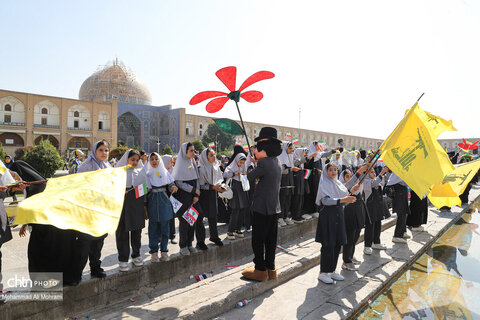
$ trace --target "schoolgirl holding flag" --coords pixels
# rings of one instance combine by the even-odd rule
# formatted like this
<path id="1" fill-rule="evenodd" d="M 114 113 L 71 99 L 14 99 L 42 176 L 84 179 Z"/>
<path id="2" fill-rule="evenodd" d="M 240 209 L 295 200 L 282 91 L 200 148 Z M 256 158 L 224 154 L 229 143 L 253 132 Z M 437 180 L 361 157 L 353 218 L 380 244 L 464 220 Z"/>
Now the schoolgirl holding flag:
<path id="1" fill-rule="evenodd" d="M 233 198 L 230 200 L 229 205 L 232 210 L 232 215 L 231 213 L 228 229 L 227 238 L 234 241 L 235 237 L 241 238 L 245 237 L 241 229 L 246 214 L 248 214 L 250 206 L 248 191 L 244 191 L 240 177 L 240 175 L 247 175 L 247 170 L 245 165 L 246 159 L 246 155 L 243 153 L 237 153 L 223 174 L 223 178 L 232 178 L 232 184 Z"/>
<path id="2" fill-rule="evenodd" d="M 74 264 L 75 273 L 77 278 L 74 282 L 77 284 L 81 281 L 82 273 L 88 258 L 90 267 L 91 275 L 93 277 L 102 278 L 107 276 L 101 265 L 101 251 L 104 244 L 104 240 L 107 236 L 107 234 L 100 237 L 96 237 L 83 233 L 79 232 L 76 244 L 76 248 L 77 252 Z M 108 142 L 106 140 L 102 140 L 95 143 L 91 151 L 91 155 L 77 168 L 77 173 L 93 171 L 99 170 L 112 167 L 108 161 L 110 147 Z"/>
<path id="3" fill-rule="evenodd" d="M 351 192 L 352 196 L 355 196 L 356 200 L 354 203 L 346 205 L 344 209 L 345 228 L 346 232 L 347 240 L 343 247 L 343 262 L 342 269 L 353 271 L 357 270 L 355 265 L 361 263 L 354 258 L 355 246 L 359 238 L 361 230 L 365 225 L 365 221 L 369 219 L 367 209 L 363 199 L 363 182 L 357 190 Z M 340 175 L 339 181 L 344 184 L 347 189 L 352 189 L 358 182 L 362 174 L 366 171 L 367 167 L 363 166 L 358 169 L 354 175 L 349 169 L 343 171 Z"/>
<path id="4" fill-rule="evenodd" d="M 199 159 L 199 181 L 201 190 L 200 199 L 199 201 L 204 214 L 208 219 L 209 226 L 210 240 L 218 246 L 223 246 L 223 243 L 218 235 L 217 222 L 218 209 L 217 204 L 218 193 L 226 191 L 222 185 L 223 181 L 222 173 L 219 162 L 216 158 L 215 151 L 210 148 L 206 148 L 201 152 Z M 201 249 L 206 246 L 204 242 L 205 240 L 205 228 L 203 223 L 198 223 L 196 227 L 197 247 Z"/>
<path id="5" fill-rule="evenodd" d="M 175 165 L 172 172 L 172 175 L 175 180 L 175 184 L 179 188 L 176 193 L 175 197 L 182 205 L 179 209 L 176 214 L 179 220 L 179 225 L 180 241 L 179 239 L 180 253 L 183 255 L 188 255 L 197 251 L 195 247 L 192 245 L 194 237 L 194 225 L 191 225 L 181 216 L 194 205 L 195 210 L 201 210 L 199 205 L 197 204 L 200 196 L 200 185 L 198 179 L 199 178 L 197 165 L 194 160 L 195 152 L 193 144 L 189 142 L 185 142 L 180 147 Z"/>
<path id="6" fill-rule="evenodd" d="M 168 245 L 170 224 L 170 220 L 173 219 L 173 212 L 172 205 L 167 195 L 167 191 L 174 194 L 178 189 L 173 178 L 165 167 L 163 162 L 159 154 L 155 152 L 149 155 L 146 165 L 147 185 L 150 192 L 147 197 L 147 209 L 149 222 L 148 227 L 149 245 L 152 262 L 159 262 L 158 252 L 159 248 L 159 230 L 161 234 L 160 248 L 162 261 L 168 261 Z"/>
<path id="7" fill-rule="evenodd" d="M 369 173 L 364 182 L 364 188 L 366 203 L 368 210 L 370 220 L 365 221 L 364 242 L 365 246 L 364 249 L 364 253 L 368 255 L 372 254 L 373 250 L 371 249 L 384 250 L 388 248 L 380 243 L 381 226 L 381 221 L 385 218 L 390 216 L 390 214 L 383 199 L 382 185 L 385 183 L 384 176 L 388 171 L 388 167 L 384 167 L 379 176 L 376 176 L 374 168 L 371 168 Z"/>
<path id="8" fill-rule="evenodd" d="M 302 170 L 294 165 L 293 150 L 293 144 L 290 142 L 284 142 L 282 145 L 282 153 L 278 158 L 282 166 L 282 176 L 280 190 L 280 199 L 281 213 L 278 219 L 278 225 L 281 227 L 287 225 L 295 224 L 294 223 L 291 217 L 291 207 L 293 192 L 294 182 L 293 173 Z"/>
<path id="9" fill-rule="evenodd" d="M 324 205 L 319 217 L 317 227 L 315 241 L 321 243 L 320 272 L 318 279 L 326 284 L 332 284 L 334 280 L 339 281 L 345 280 L 343 276 L 335 272 L 340 251 L 342 245 L 347 242 L 346 235 L 344 217 L 344 204 L 355 203 L 356 197 L 350 195 L 348 190 L 338 179 L 337 166 L 333 163 L 328 163 L 320 178 L 319 186 L 316 198 L 316 204 L 319 206 Z M 360 186 L 356 185 L 350 191 L 357 192 Z"/>
<path id="10" fill-rule="evenodd" d="M 116 232 L 116 242 L 118 253 L 119 267 L 120 271 L 129 271 L 128 263 L 130 251 L 130 244 L 131 244 L 133 264 L 138 267 L 143 265 L 143 260 L 140 255 L 141 239 L 141 234 L 142 230 L 145 226 L 145 221 L 144 198 L 146 193 L 147 179 L 145 169 L 141 160 L 139 151 L 129 148 L 115 166 L 120 167 L 130 165 L 131 167 L 126 170 L 126 189 L 125 198 L 119 223 Z"/>

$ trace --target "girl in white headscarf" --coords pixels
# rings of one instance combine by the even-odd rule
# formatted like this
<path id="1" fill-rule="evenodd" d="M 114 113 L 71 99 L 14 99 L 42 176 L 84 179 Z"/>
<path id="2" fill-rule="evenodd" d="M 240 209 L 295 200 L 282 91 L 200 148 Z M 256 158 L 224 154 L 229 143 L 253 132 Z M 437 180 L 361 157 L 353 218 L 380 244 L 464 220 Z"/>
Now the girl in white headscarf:
<path id="1" fill-rule="evenodd" d="M 233 198 L 228 202 L 232 210 L 232 215 L 231 213 L 228 229 L 227 238 L 234 241 L 235 237 L 242 238 L 244 237 L 241 227 L 243 223 L 244 218 L 249 211 L 250 205 L 248 191 L 244 191 L 240 179 L 240 175 L 246 175 L 247 171 L 245 166 L 246 156 L 244 153 L 238 153 L 225 170 L 223 177 L 232 179 L 232 184 Z"/>
<path id="2" fill-rule="evenodd" d="M 122 167 L 130 164 L 131 167 L 126 170 L 126 191 L 125 198 L 119 223 L 116 232 L 116 241 L 120 271 L 129 271 L 128 263 L 130 251 L 130 242 L 131 244 L 133 264 L 138 267 L 143 265 L 143 260 L 140 255 L 141 239 L 141 234 L 142 230 L 145 226 L 146 213 L 144 205 L 144 195 L 137 194 L 136 187 L 141 188 L 143 184 L 147 184 L 147 178 L 144 166 L 141 160 L 139 151 L 132 149 L 128 149 L 116 165 L 116 167 Z"/>
<path id="3" fill-rule="evenodd" d="M 364 242 L 365 246 L 364 251 L 365 254 L 372 254 L 372 249 L 383 250 L 388 249 L 380 243 L 381 225 L 381 221 L 390 215 L 383 198 L 382 186 L 384 183 L 384 174 L 388 172 L 388 168 L 384 167 L 379 176 L 376 176 L 374 168 L 370 169 L 368 176 L 364 179 L 364 189 L 367 208 L 370 217 L 370 221 L 365 221 Z"/>
<path id="4" fill-rule="evenodd" d="M 308 169 L 313 171 L 307 181 L 309 185 L 309 193 L 305 193 L 304 204 L 304 210 L 305 214 L 301 216 L 305 219 L 311 219 L 313 215 L 313 217 L 318 217 L 318 209 L 315 204 L 315 197 L 317 193 L 320 176 L 323 166 L 322 159 L 329 157 L 333 153 L 335 149 L 325 152 L 321 151 L 320 145 L 317 141 L 313 141 L 308 148 L 307 157 L 307 161 L 304 165 L 304 169 Z"/>
<path id="5" fill-rule="evenodd" d="M 158 252 L 159 248 L 159 232 L 161 236 L 160 248 L 162 261 L 168 261 L 168 245 L 170 222 L 173 218 L 173 212 L 172 205 L 166 192 L 175 193 L 178 189 L 176 186 L 173 178 L 165 167 L 163 162 L 159 154 L 155 152 L 149 155 L 146 165 L 147 184 L 149 191 L 147 198 L 148 217 L 149 221 L 148 227 L 149 245 L 152 262 L 159 262 Z"/>
<path id="6" fill-rule="evenodd" d="M 107 234 L 100 237 L 93 237 L 87 234 L 79 232 L 77 239 L 78 256 L 79 261 L 75 263 L 75 267 L 79 267 L 74 271 L 79 282 L 82 276 L 83 270 L 88 260 L 90 260 L 90 264 L 91 276 L 101 278 L 106 277 L 106 273 L 101 266 L 101 251 L 104 244 L 104 240 L 107 236 Z M 77 173 L 93 171 L 99 170 L 112 167 L 108 161 L 110 147 L 108 141 L 102 140 L 95 143 L 91 151 L 91 155 L 78 167 Z"/>
<path id="7" fill-rule="evenodd" d="M 356 191 L 351 194 L 356 197 L 356 201 L 354 203 L 346 205 L 344 209 L 345 230 L 346 230 L 347 241 L 343 247 L 343 262 L 342 269 L 354 271 L 358 269 L 354 266 L 361 263 L 354 258 L 355 246 L 358 240 L 362 228 L 364 228 L 366 219 L 369 220 L 368 214 L 363 196 L 363 182 Z M 354 176 L 351 171 L 347 169 L 341 173 L 339 181 L 345 185 L 349 189 L 356 185 L 362 174 L 366 169 L 366 165 L 357 170 L 357 172 Z"/>
<path id="8" fill-rule="evenodd" d="M 163 155 L 161 159 L 164 165 L 164 166 L 170 174 L 172 174 L 174 165 L 175 165 L 176 160 L 176 156 L 168 155 Z M 177 241 L 173 239 L 175 239 L 175 231 L 176 233 L 175 226 L 175 218 L 173 217 L 170 221 L 170 233 L 169 237 L 171 241 L 172 244 L 177 244 Z M 170 192 L 167 192 L 167 195 L 170 196 Z"/>
<path id="9" fill-rule="evenodd" d="M 291 206 L 293 193 L 294 183 L 293 174 L 301 170 L 294 165 L 293 144 L 290 142 L 284 142 L 282 145 L 282 152 L 278 158 L 282 166 L 282 175 L 280 187 L 280 199 L 281 213 L 279 214 L 278 223 L 279 227 L 294 224 L 294 223 L 291 217 Z"/>
<path id="10" fill-rule="evenodd" d="M 175 165 L 176 159 L 176 157 L 171 155 L 163 155 L 162 158 L 163 164 L 164 162 L 164 167 L 167 169 L 170 174 L 172 174 L 174 165 Z"/>
<path id="11" fill-rule="evenodd" d="M 190 255 L 188 254 L 198 251 L 192 246 L 195 227 L 190 225 L 182 216 L 192 205 L 201 215 L 201 208 L 198 203 L 200 195 L 200 185 L 198 179 L 198 168 L 194 160 L 195 154 L 195 150 L 193 144 L 189 142 L 184 142 L 180 148 L 175 165 L 173 168 L 172 175 L 175 180 L 175 183 L 179 189 L 176 193 L 175 198 L 180 201 L 182 205 L 176 214 L 179 220 L 180 242 L 179 240 L 180 252 L 183 255 Z M 195 223 L 203 223 L 202 221 L 198 221 Z"/>
<path id="12" fill-rule="evenodd" d="M 222 172 L 220 168 L 220 163 L 216 158 L 215 151 L 210 148 L 206 148 L 201 153 L 199 157 L 199 181 L 201 190 L 200 199 L 199 201 L 204 215 L 208 218 L 210 239 L 214 243 L 218 246 L 223 246 L 223 243 L 218 235 L 217 224 L 217 219 L 218 209 L 217 202 L 218 194 L 227 190 L 222 186 L 223 182 Z M 203 246 L 205 244 L 205 228 L 202 222 L 196 225 L 197 247 L 201 241 Z"/>
<path id="13" fill-rule="evenodd" d="M 318 219 L 315 241 L 322 244 L 321 248 L 320 271 L 319 280 L 327 284 L 332 284 L 335 280 L 339 281 L 344 280 L 343 276 L 335 272 L 341 246 L 346 243 L 346 238 L 344 218 L 344 204 L 356 202 L 356 198 L 350 195 L 348 190 L 338 179 L 337 168 L 334 163 L 328 163 L 320 178 L 319 186 L 316 198 L 316 205 L 323 206 Z M 359 187 L 355 186 L 351 191 L 357 191 Z"/>

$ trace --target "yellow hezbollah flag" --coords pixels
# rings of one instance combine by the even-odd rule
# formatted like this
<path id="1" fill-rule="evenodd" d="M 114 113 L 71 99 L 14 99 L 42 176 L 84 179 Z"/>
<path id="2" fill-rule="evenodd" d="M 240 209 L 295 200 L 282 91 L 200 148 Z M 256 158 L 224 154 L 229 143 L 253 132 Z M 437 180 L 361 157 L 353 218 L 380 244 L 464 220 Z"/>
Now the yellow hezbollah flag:
<path id="1" fill-rule="evenodd" d="M 126 167 L 110 168 L 100 170 L 69 175 L 57 178 L 49 179 L 46 188 L 43 192 L 26 199 L 19 204 L 16 214 L 15 224 L 25 224 L 30 223 L 49 224 L 61 229 L 72 229 L 95 236 L 100 236 L 106 233 L 111 233 L 116 230 L 123 206 L 126 184 Z"/>
<path id="2" fill-rule="evenodd" d="M 382 151 L 381 157 L 389 168 L 403 180 L 407 183 L 410 188 L 419 196 L 425 195 L 435 183 L 442 180 L 444 176 L 452 171 L 453 167 L 447 154 L 436 140 L 439 134 L 446 130 L 454 129 L 453 126 L 440 125 L 433 127 L 429 122 L 429 115 L 416 104 L 411 109 L 407 111 L 406 115 L 380 147 Z M 440 123 L 447 122 L 439 117 L 434 117 Z"/>
<path id="3" fill-rule="evenodd" d="M 438 208 L 445 206 L 450 207 L 454 205 L 461 206 L 461 201 L 459 197 L 465 190 L 468 184 L 478 171 L 480 168 L 480 159 L 479 160 L 456 166 L 454 170 L 448 174 L 439 182 L 435 184 L 430 193 L 429 196 L 430 201 Z"/>

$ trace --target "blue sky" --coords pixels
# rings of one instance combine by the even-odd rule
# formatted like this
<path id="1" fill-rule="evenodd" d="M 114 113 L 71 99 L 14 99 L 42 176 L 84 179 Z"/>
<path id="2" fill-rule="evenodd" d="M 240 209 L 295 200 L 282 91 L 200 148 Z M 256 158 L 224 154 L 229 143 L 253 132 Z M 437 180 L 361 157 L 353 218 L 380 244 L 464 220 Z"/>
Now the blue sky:
<path id="1" fill-rule="evenodd" d="M 188 102 L 195 93 L 206 90 L 227 90 L 214 74 L 220 68 L 233 65 L 238 67 L 237 85 L 256 71 L 267 70 L 276 73 L 275 79 L 260 82 L 250 88 L 264 92 L 264 99 L 256 104 L 240 103 L 244 120 L 298 127 L 298 108 L 302 108 L 301 127 L 311 129 L 380 138 L 386 138 L 421 93 L 426 92 L 420 103 L 421 108 L 453 121 L 459 132 L 445 133 L 440 138 L 479 137 L 480 99 L 480 4 L 472 0 L 398 1 L 375 0 L 313 1 L 225 1 L 4 1 L 0 3 L 1 25 L 0 88 L 4 89 L 75 98 L 83 81 L 101 65 L 117 57 L 149 86 L 155 105 L 171 104 L 175 107 L 186 107 L 188 113 L 206 115 L 205 104 L 189 107 Z M 229 102 L 216 116 L 238 118 L 233 104 Z"/>

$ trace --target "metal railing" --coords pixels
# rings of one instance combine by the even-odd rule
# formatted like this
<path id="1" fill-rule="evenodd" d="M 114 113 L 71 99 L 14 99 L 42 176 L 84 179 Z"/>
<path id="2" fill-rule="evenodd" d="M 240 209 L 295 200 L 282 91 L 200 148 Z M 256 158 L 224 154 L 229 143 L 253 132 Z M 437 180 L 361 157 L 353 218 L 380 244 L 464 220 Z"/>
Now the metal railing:
<path id="1" fill-rule="evenodd" d="M 68 130 L 76 130 L 87 131 L 91 131 L 91 128 L 84 128 L 68 127 Z"/>
<path id="2" fill-rule="evenodd" d="M 34 124 L 34 127 L 45 128 L 49 128 L 60 129 L 60 126 L 58 125 L 48 125 L 38 124 Z"/>
<path id="3" fill-rule="evenodd" d="M 17 126 L 25 126 L 25 123 L 11 122 L 0 122 L 0 125 L 4 125 Z"/>

